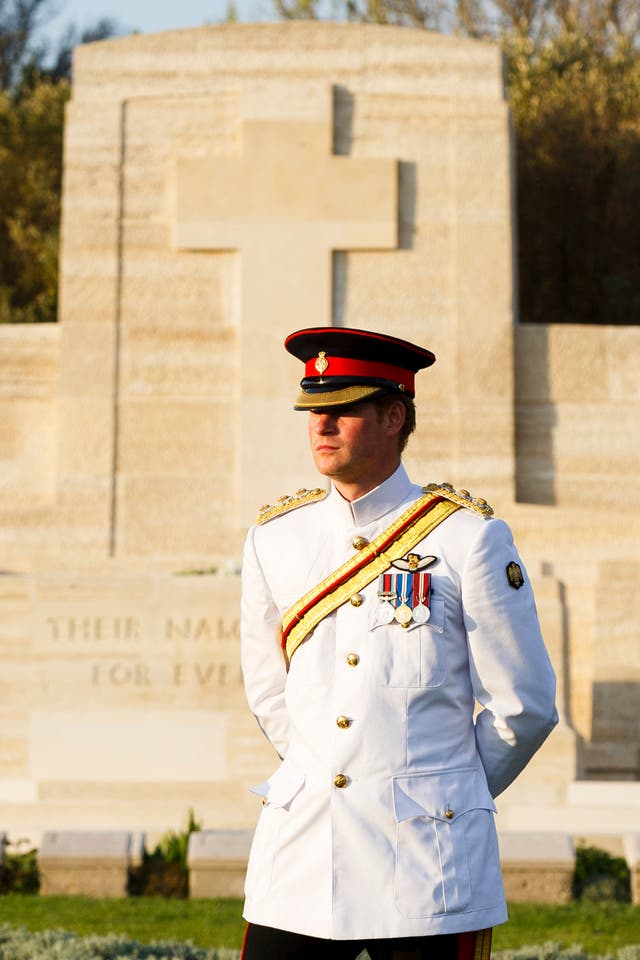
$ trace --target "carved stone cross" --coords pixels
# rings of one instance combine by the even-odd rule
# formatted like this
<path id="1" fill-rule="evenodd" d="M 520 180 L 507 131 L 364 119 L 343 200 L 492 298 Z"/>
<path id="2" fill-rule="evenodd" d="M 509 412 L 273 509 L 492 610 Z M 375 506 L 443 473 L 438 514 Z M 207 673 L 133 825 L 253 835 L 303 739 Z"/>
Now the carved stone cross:
<path id="1" fill-rule="evenodd" d="M 178 160 L 176 242 L 179 249 L 240 251 L 239 395 L 240 399 L 240 422 L 230 426 L 229 451 L 236 445 L 240 519 L 248 524 L 257 509 L 255 477 L 267 495 L 294 491 L 281 488 L 285 477 L 313 479 L 313 468 L 309 462 L 302 471 L 299 455 L 285 422 L 303 370 L 287 362 L 282 343 L 287 334 L 302 327 L 332 325 L 332 250 L 393 249 L 397 244 L 397 163 L 391 159 L 355 158 L 331 154 L 331 124 L 304 120 L 249 120 L 242 125 L 242 156 L 205 156 Z"/>

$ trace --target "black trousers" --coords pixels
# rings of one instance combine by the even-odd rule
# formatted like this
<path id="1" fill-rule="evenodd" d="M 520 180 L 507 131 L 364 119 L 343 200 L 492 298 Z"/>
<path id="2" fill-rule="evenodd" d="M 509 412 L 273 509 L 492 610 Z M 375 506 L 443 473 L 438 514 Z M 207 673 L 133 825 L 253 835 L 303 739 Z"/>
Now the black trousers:
<path id="1" fill-rule="evenodd" d="M 246 931 L 241 960 L 354 960 L 366 949 L 370 960 L 490 960 L 491 930 L 481 931 L 471 933 L 388 939 L 332 940 L 317 938 L 250 923 Z"/>

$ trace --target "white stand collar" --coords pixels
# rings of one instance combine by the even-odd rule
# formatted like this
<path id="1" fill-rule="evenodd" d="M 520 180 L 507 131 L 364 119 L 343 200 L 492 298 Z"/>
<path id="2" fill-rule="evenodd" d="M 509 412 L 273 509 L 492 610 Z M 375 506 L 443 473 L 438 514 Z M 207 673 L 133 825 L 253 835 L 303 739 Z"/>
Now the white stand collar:
<path id="1" fill-rule="evenodd" d="M 345 500 L 338 492 L 332 484 L 330 495 L 331 504 L 348 523 L 357 527 L 363 527 L 378 520 L 382 517 L 396 509 L 404 502 L 409 499 L 413 491 L 413 486 L 401 462 L 393 474 L 381 484 L 363 496 L 351 502 Z"/>

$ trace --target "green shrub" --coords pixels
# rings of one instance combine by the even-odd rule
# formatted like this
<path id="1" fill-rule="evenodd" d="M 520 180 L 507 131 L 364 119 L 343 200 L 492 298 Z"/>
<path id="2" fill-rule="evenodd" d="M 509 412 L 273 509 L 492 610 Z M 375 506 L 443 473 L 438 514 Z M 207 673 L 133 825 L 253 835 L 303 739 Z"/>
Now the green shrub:
<path id="1" fill-rule="evenodd" d="M 630 901 L 630 871 L 624 858 L 613 856 L 606 851 L 593 846 L 579 844 L 576 851 L 576 861 L 573 882 L 573 894 L 576 899 L 595 902 L 609 900 Z"/>
<path id="2" fill-rule="evenodd" d="M 188 814 L 188 821 L 185 830 L 177 833 L 170 830 L 165 833 L 151 855 L 160 857 L 168 863 L 178 863 L 187 868 L 187 855 L 189 839 L 192 833 L 202 830 L 202 823 L 197 821 L 191 808 Z"/>
<path id="3" fill-rule="evenodd" d="M 40 878 L 36 849 L 29 848 L 25 850 L 21 849 L 26 842 L 21 840 L 14 844 L 15 852 L 5 852 L 4 866 L 0 872 L 0 894 L 13 893 L 30 894 L 39 892 Z M 11 846 L 7 842 L 4 847 Z"/>
<path id="4" fill-rule="evenodd" d="M 202 829 L 202 824 L 195 819 L 194 812 L 190 808 L 186 828 L 181 832 L 167 831 L 151 853 L 146 852 L 141 866 L 130 871 L 128 892 L 133 895 L 146 895 L 184 898 L 188 897 L 188 878 L 187 855 L 189 839 L 192 833 Z"/>

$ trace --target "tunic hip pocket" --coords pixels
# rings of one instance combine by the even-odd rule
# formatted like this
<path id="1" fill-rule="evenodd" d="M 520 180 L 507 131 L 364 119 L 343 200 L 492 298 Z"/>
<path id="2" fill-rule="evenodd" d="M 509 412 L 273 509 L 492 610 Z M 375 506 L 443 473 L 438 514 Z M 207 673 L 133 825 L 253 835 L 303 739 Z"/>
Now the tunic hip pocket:
<path id="1" fill-rule="evenodd" d="M 256 901 L 262 899 L 267 895 L 270 888 L 275 856 L 281 830 L 286 820 L 290 803 L 304 785 L 304 775 L 286 760 L 269 780 L 251 789 L 251 791 L 262 797 L 264 805 L 255 831 L 251 847 L 244 888 L 246 896 Z"/>
<path id="2" fill-rule="evenodd" d="M 495 807 L 483 777 L 474 767 L 445 773 L 421 774 L 397 777 L 392 782 L 396 827 L 395 903 L 401 914 L 410 918 L 420 918 L 486 908 L 500 902 L 502 888 L 497 843 L 493 818 Z"/>

